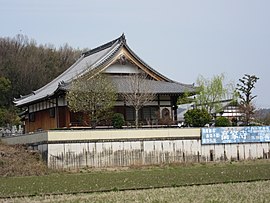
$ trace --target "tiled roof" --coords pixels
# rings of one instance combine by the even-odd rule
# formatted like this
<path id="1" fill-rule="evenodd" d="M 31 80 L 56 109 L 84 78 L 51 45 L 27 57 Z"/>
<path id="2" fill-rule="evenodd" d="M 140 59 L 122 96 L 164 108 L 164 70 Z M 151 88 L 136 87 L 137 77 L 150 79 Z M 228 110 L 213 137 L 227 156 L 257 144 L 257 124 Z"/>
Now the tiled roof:
<path id="1" fill-rule="evenodd" d="M 133 52 L 128 46 L 124 35 L 123 35 L 118 38 L 98 47 L 83 53 L 79 59 L 70 67 L 65 71 L 49 83 L 39 89 L 35 91 L 30 95 L 24 96 L 18 99 L 15 99 L 14 103 L 18 106 L 22 106 L 53 96 L 57 90 L 61 87 L 61 84 L 68 84 L 74 79 L 83 75 L 89 71 L 101 67 L 113 58 L 123 46 L 130 52 L 130 54 L 151 72 L 156 75 L 164 81 L 152 81 L 153 87 L 155 87 L 156 91 L 160 93 L 163 92 L 171 93 L 175 92 L 175 93 L 179 92 L 189 91 L 189 88 L 193 89 L 190 85 L 186 85 L 179 83 L 173 81 L 163 75 L 152 68 L 148 65 Z M 117 80 L 124 80 L 122 78 L 114 79 Z M 125 90 L 119 87 L 119 91 Z"/>
<path id="2" fill-rule="evenodd" d="M 93 69 L 101 64 L 111 55 L 118 49 L 119 49 L 124 40 L 123 35 L 115 40 L 112 41 L 106 44 L 84 53 L 81 56 L 73 65 L 49 83 L 41 88 L 35 91 L 27 97 L 23 97 L 15 100 L 14 103 L 18 106 L 22 106 L 29 103 L 49 97 L 53 95 L 58 88 L 60 83 L 64 82 L 67 83 L 71 81 L 73 79 L 82 75 L 88 71 L 92 69 Z"/>
<path id="3" fill-rule="evenodd" d="M 166 81 L 146 80 L 145 84 L 144 81 L 139 81 L 143 84 L 140 85 L 147 85 L 150 90 L 154 93 L 165 94 L 178 94 L 186 92 L 195 92 L 195 89 L 193 85 L 188 85 L 175 82 L 171 81 L 168 82 Z M 116 88 L 118 93 L 129 93 L 130 89 L 128 88 L 128 84 L 130 84 L 130 78 L 128 78 L 133 76 L 114 76 L 110 78 L 112 78 L 112 82 Z"/>
<path id="4" fill-rule="evenodd" d="M 158 94 L 180 94 L 186 92 L 195 92 L 195 88 L 193 85 L 189 85 L 175 82 L 171 81 L 170 82 L 164 81 L 148 80 L 144 80 L 147 82 L 140 81 L 140 85 L 147 85 L 149 89 L 152 92 Z M 130 84 L 130 77 L 133 77 L 131 76 L 110 76 L 111 81 L 115 87 L 118 94 L 119 93 L 132 93 L 130 89 L 129 87 L 128 89 L 128 84 Z M 61 87 L 62 90 L 68 90 L 70 87 L 70 83 L 66 84 Z"/>

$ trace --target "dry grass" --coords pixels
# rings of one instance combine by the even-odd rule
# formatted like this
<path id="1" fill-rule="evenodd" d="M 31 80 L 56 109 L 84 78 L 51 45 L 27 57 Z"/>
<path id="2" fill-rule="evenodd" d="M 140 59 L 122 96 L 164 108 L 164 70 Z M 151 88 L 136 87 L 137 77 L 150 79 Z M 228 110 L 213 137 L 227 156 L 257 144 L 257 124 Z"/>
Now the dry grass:
<path id="1" fill-rule="evenodd" d="M 173 188 L 155 189 L 131 191 L 108 192 L 104 193 L 81 194 L 73 195 L 66 195 L 48 196 L 28 198 L 2 199 L 2 202 L 74 202 L 104 202 L 108 203 L 113 202 L 115 203 L 120 202 L 142 202 L 146 203 L 169 202 L 213 202 L 231 202 L 229 203 L 238 202 L 270 202 L 270 181 L 257 181 L 259 182 L 239 183 L 234 183 L 210 185 L 192 186 Z"/>
<path id="2" fill-rule="evenodd" d="M 34 151 L 28 150 L 25 146 L 19 145 L 12 146 L 3 144 L 0 140 L 0 176 L 20 176 L 41 175 L 48 174 L 48 170 L 46 165 L 41 159 L 41 158 L 40 154 Z"/>

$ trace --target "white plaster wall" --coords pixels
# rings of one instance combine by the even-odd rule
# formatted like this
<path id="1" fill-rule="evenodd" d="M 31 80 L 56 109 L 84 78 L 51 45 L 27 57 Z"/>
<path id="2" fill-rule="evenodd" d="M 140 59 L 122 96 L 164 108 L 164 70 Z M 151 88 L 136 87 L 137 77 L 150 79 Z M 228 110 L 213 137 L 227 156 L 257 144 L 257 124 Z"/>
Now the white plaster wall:
<path id="1" fill-rule="evenodd" d="M 124 65 L 118 64 L 114 64 L 107 68 L 104 72 L 107 73 L 119 73 L 117 74 L 122 73 L 141 73 L 142 71 L 137 67 L 131 64 L 128 63 Z"/>

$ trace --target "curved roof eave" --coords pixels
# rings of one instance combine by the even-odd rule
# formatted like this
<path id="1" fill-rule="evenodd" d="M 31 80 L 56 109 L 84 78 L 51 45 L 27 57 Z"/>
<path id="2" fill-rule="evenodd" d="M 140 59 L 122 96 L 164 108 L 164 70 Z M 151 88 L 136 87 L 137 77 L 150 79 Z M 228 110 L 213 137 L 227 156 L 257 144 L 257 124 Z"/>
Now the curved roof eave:
<path id="1" fill-rule="evenodd" d="M 101 46 L 101 48 L 95 48 L 93 52 L 90 51 L 82 54 L 80 58 L 71 66 L 68 69 L 58 76 L 53 80 L 47 84 L 26 97 L 24 97 L 14 100 L 15 105 L 19 107 L 27 104 L 32 103 L 35 101 L 38 101 L 53 95 L 58 88 L 60 83 L 65 82 L 65 83 L 69 82 L 75 78 L 79 77 L 84 74 L 88 71 L 97 67 L 106 62 L 106 59 L 111 57 L 112 54 L 120 47 L 123 36 L 121 36 L 121 37 L 106 44 Z M 91 62 L 88 66 L 87 62 Z M 79 63 L 83 63 L 84 60 L 84 65 Z M 78 68 L 77 66 L 81 66 L 81 69 L 80 67 Z M 98 51 L 95 49 L 99 49 Z M 93 58 L 93 60 L 90 59 Z M 78 70 L 75 69 L 77 68 Z"/>
<path id="2" fill-rule="evenodd" d="M 180 84 L 186 86 L 193 87 L 194 89 L 194 85 L 192 84 L 187 84 L 181 83 L 177 81 L 172 80 L 167 77 L 154 69 L 144 61 L 134 52 L 132 50 L 126 43 L 124 45 L 126 48 L 134 57 L 135 58 L 140 62 L 146 67 L 154 73 L 158 75 L 158 76 L 162 78 L 166 81 L 168 82 L 172 82 Z"/>
<path id="3" fill-rule="evenodd" d="M 162 74 L 155 70 L 149 65 L 144 61 L 134 52 L 132 50 L 126 43 L 124 45 L 126 49 L 130 52 L 130 54 L 142 64 L 151 71 L 163 79 L 168 82 L 172 82 L 174 81 L 168 78 Z"/>
<path id="4" fill-rule="evenodd" d="M 56 93 L 61 87 L 64 84 L 70 83 L 74 78 L 77 78 L 87 73 L 88 71 L 100 68 L 101 71 L 109 65 L 112 61 L 113 57 L 117 55 L 119 51 L 123 47 L 128 51 L 130 55 L 147 69 L 154 74 L 166 82 L 173 83 L 177 83 L 184 86 L 188 88 L 194 89 L 194 85 L 185 84 L 174 81 L 168 78 L 152 68 L 146 63 L 136 54 L 132 50 L 128 45 L 127 45 L 124 34 L 118 38 L 96 48 L 83 53 L 79 59 L 71 66 L 65 71 L 53 80 L 44 86 L 39 89 L 35 91 L 31 94 L 18 99 L 15 99 L 14 102 L 17 106 L 23 106 L 27 104 L 34 103 L 35 101 L 39 101 L 44 99 L 50 97 Z"/>

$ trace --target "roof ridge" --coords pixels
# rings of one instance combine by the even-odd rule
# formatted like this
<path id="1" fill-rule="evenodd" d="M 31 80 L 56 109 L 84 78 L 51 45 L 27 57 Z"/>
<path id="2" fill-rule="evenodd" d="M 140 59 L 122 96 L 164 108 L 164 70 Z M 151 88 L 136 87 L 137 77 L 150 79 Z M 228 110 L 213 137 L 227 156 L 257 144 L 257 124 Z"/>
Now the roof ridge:
<path id="1" fill-rule="evenodd" d="M 121 36 L 116 39 L 113 40 L 109 42 L 90 50 L 82 53 L 83 56 L 86 57 L 93 54 L 101 51 L 112 46 L 114 44 L 116 44 L 114 43 L 118 41 L 121 42 L 126 43 L 126 41 L 124 33 Z"/>
<path id="2" fill-rule="evenodd" d="M 96 62 L 94 63 L 79 74 L 75 77 L 80 77 L 80 76 L 85 74 L 87 71 L 96 69 L 98 67 L 104 63 L 111 58 L 113 54 L 117 52 L 119 50 L 120 46 L 116 47 L 117 46 L 113 46 L 114 44 L 111 46 L 108 52 L 103 55 L 103 56 L 96 60 Z M 116 43 L 117 43 L 117 41 L 113 41 Z M 68 80 L 67 82 L 69 82 Z"/>

